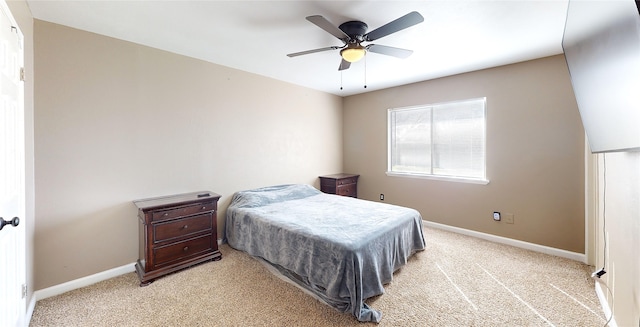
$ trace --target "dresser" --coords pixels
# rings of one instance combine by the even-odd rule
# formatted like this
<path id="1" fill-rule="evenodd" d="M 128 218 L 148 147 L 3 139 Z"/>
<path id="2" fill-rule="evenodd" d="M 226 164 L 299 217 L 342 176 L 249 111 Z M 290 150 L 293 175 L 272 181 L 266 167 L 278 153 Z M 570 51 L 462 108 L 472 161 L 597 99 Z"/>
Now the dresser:
<path id="1" fill-rule="evenodd" d="M 342 173 L 338 174 L 319 176 L 320 180 L 321 191 L 325 193 L 335 194 L 339 195 L 352 197 L 357 198 L 357 182 L 359 175 L 353 174 Z"/>
<path id="2" fill-rule="evenodd" d="M 217 205 L 220 195 L 207 191 L 202 191 L 133 201 L 138 210 L 139 230 L 139 258 L 135 266 L 136 271 L 140 280 L 140 286 L 146 286 L 157 278 L 200 263 L 211 260 L 220 260 L 222 256 L 218 248 L 217 239 Z"/>

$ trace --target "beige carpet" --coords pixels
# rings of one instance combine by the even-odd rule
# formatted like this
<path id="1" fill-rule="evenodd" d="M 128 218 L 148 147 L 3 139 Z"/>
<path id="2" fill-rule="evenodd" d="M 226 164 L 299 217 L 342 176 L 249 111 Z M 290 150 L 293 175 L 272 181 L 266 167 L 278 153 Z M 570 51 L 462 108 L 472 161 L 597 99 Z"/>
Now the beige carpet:
<path id="1" fill-rule="evenodd" d="M 592 268 L 578 262 L 524 250 L 440 230 L 425 228 L 427 249 L 413 256 L 407 265 L 396 273 L 392 282 L 385 287 L 385 294 L 368 300 L 368 304 L 383 312 L 381 326 L 604 326 L 605 320 L 590 277 Z M 223 244 L 221 261 L 206 263 L 159 279 L 147 287 L 140 287 L 134 272 L 54 297 L 38 301 L 31 322 L 31 326 L 363 326 L 352 315 L 338 312 L 270 273 L 262 263 Z"/>

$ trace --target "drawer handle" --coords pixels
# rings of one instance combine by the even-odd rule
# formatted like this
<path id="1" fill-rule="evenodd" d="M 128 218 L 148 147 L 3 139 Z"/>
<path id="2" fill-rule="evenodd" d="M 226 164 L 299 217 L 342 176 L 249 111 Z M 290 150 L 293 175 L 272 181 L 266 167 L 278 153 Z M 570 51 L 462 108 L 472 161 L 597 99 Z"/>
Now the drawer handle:
<path id="1" fill-rule="evenodd" d="M 201 210 L 205 210 L 206 208 L 206 206 L 202 206 Z"/>
<path id="2" fill-rule="evenodd" d="M 165 216 L 165 217 L 169 215 L 169 213 L 164 213 L 163 216 Z"/>
<path id="3" fill-rule="evenodd" d="M 184 252 L 187 252 L 189 249 L 188 245 L 187 247 L 186 245 L 183 249 Z"/>
<path id="4" fill-rule="evenodd" d="M 188 229 L 188 225 L 185 225 L 181 228 L 185 230 Z"/>

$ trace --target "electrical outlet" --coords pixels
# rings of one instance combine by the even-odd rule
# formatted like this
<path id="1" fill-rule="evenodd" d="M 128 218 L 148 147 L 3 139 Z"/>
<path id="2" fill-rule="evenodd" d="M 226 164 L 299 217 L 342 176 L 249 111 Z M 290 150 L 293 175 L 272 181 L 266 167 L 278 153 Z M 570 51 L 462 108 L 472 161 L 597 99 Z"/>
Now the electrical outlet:
<path id="1" fill-rule="evenodd" d="M 500 212 L 493 212 L 493 218 L 495 221 L 499 221 L 501 220 L 501 216 Z"/>
<path id="2" fill-rule="evenodd" d="M 505 213 L 504 216 L 504 222 L 508 224 L 514 224 L 514 214 L 509 213 Z"/>
<path id="3" fill-rule="evenodd" d="M 383 201 L 384 201 L 384 194 L 380 194 L 380 200 Z"/>

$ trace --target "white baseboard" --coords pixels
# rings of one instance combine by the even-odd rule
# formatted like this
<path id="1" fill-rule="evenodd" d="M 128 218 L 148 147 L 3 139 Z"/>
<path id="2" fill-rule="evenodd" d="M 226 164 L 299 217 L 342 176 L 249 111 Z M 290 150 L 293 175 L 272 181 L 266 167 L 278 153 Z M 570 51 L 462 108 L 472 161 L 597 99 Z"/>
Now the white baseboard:
<path id="1" fill-rule="evenodd" d="M 581 262 L 586 263 L 586 258 L 585 254 L 578 253 L 555 248 L 522 241 L 499 236 L 456 227 L 423 220 L 424 225 L 430 227 L 479 238 L 498 243 L 504 244 L 529 250 L 565 258 Z"/>
<path id="2" fill-rule="evenodd" d="M 605 281 L 597 280 L 595 284 L 595 290 L 599 300 L 604 313 L 606 319 L 609 319 L 610 316 L 611 317 L 609 323 L 605 326 L 610 327 L 617 327 L 617 323 L 615 321 L 614 317 L 611 316 L 612 315 L 612 311 L 606 298 L 606 296 L 603 290 L 602 289 L 601 283 L 605 283 L 604 282 Z M 607 286 L 605 284 L 605 287 L 609 287 Z"/>
<path id="3" fill-rule="evenodd" d="M 51 297 L 70 291 L 87 286 L 112 278 L 135 271 L 135 263 L 131 263 L 126 265 L 101 272 L 74 280 L 36 291 L 34 293 L 36 301 Z"/>
<path id="4" fill-rule="evenodd" d="M 44 289 L 33 292 L 35 300 L 33 304 L 34 308 L 36 301 L 58 295 L 70 291 L 87 286 L 131 272 L 135 272 L 135 262 L 129 264 L 98 273 L 60 284 Z M 222 245 L 222 239 L 217 240 L 218 245 Z"/>

